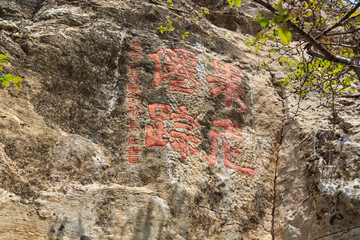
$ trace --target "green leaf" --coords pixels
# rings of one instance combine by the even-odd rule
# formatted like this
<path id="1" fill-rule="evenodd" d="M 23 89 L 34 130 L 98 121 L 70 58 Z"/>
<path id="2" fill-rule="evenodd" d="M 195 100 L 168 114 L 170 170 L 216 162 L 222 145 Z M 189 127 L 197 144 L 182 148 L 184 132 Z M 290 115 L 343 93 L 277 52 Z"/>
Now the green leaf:
<path id="1" fill-rule="evenodd" d="M 184 32 L 186 33 L 182 34 L 182 39 L 185 39 L 185 37 L 188 37 L 189 33 L 190 32 Z"/>
<path id="2" fill-rule="evenodd" d="M 11 74 L 7 74 L 4 78 L 5 81 L 11 80 L 13 77 Z"/>
<path id="3" fill-rule="evenodd" d="M 279 31 L 279 36 L 281 40 L 284 43 L 282 44 L 288 45 L 290 42 L 292 38 L 292 34 L 287 29 L 283 27 L 279 27 L 278 33 Z"/>
<path id="4" fill-rule="evenodd" d="M 10 56 L 8 55 L 6 55 L 0 54 L 0 60 L 4 59 Z"/>
<path id="5" fill-rule="evenodd" d="M 262 31 L 260 32 L 256 35 L 255 41 L 254 39 L 254 44 L 260 40 L 263 36 L 264 35 L 264 31 Z"/>
<path id="6" fill-rule="evenodd" d="M 20 90 L 20 83 L 16 82 L 18 83 L 14 83 L 14 86 L 18 89 Z"/>
<path id="7" fill-rule="evenodd" d="M 10 86 L 10 82 L 6 81 L 3 81 L 2 83 L 5 87 L 9 87 Z"/>
<path id="8" fill-rule="evenodd" d="M 228 0 L 228 2 L 231 8 L 234 4 L 234 0 Z"/>
<path id="9" fill-rule="evenodd" d="M 267 28 L 269 25 L 269 19 L 266 18 L 262 18 L 257 21 L 264 27 Z"/>
<path id="10" fill-rule="evenodd" d="M 310 17 L 312 14 L 311 9 L 310 11 L 306 11 L 306 13 L 302 16 L 306 17 Z"/>
<path id="11" fill-rule="evenodd" d="M 280 12 L 281 14 L 283 12 L 282 5 L 282 0 L 279 0 L 277 4 L 277 8 Z"/>
<path id="12" fill-rule="evenodd" d="M 241 0 L 236 0 L 236 6 L 241 7 Z"/>
<path id="13" fill-rule="evenodd" d="M 156 29 L 159 29 L 161 34 L 163 34 L 167 29 L 167 27 L 166 27 L 161 26 Z"/>
<path id="14" fill-rule="evenodd" d="M 14 82 L 20 82 L 18 83 L 22 82 L 22 78 L 20 77 L 16 77 L 11 80 Z"/>
<path id="15" fill-rule="evenodd" d="M 290 13 L 284 20 L 284 22 L 286 22 L 292 19 L 293 19 L 293 17 Z"/>
<path id="16" fill-rule="evenodd" d="M 281 23 L 283 21 L 285 17 L 283 14 L 281 14 L 277 15 L 274 19 L 274 22 L 277 24 Z"/>

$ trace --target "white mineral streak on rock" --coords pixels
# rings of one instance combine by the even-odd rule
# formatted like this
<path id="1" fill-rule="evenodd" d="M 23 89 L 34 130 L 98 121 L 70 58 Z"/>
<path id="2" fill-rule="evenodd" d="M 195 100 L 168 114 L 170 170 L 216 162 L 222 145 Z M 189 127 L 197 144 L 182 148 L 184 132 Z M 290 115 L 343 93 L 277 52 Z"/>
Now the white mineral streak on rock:
<path id="1" fill-rule="evenodd" d="M 206 48 L 199 42 L 196 42 L 196 46 L 195 50 L 197 54 L 198 63 L 196 66 L 197 74 L 199 82 L 204 86 L 208 84 L 206 80 L 206 76 L 208 75 L 208 72 L 203 59 L 204 59 L 203 55 L 205 51 Z"/>
<path id="2" fill-rule="evenodd" d="M 68 136 L 64 136 L 59 138 L 59 140 L 54 148 L 54 160 L 53 164 L 58 171 L 61 171 L 69 168 L 74 169 L 83 170 L 89 173 L 96 173 L 98 170 L 108 166 L 108 162 L 105 157 L 103 152 L 97 145 L 90 141 L 80 136 L 76 135 L 70 135 Z"/>
<path id="3" fill-rule="evenodd" d="M 338 192 L 340 191 L 342 192 L 351 198 L 358 199 L 360 199 L 360 179 L 358 178 L 357 178 L 352 181 L 346 181 L 342 179 L 338 180 L 326 179 L 321 179 L 320 182 L 320 187 L 322 191 L 326 191 L 330 194 L 333 195 Z"/>
<path id="4" fill-rule="evenodd" d="M 55 15 L 57 15 L 72 14 L 76 13 L 76 8 L 52 8 L 54 9 L 50 9 L 43 12 L 41 14 L 39 17 L 42 18 L 49 18 Z"/>
<path id="5" fill-rule="evenodd" d="M 119 95 L 121 95 L 121 90 L 120 90 L 115 86 L 118 84 L 118 80 L 120 76 L 119 71 L 119 67 L 120 67 L 119 63 L 119 59 L 121 56 L 121 50 L 120 50 L 117 55 L 115 62 L 116 67 L 113 72 L 114 76 L 114 82 L 111 84 L 108 85 L 114 90 L 111 90 L 111 98 L 109 101 L 109 105 L 107 111 L 107 113 L 111 113 L 115 108 L 116 106 L 116 102 L 118 99 Z M 122 31 L 120 31 L 120 40 L 119 44 L 120 48 L 123 46 L 123 42 L 126 36 L 126 30 Z"/>

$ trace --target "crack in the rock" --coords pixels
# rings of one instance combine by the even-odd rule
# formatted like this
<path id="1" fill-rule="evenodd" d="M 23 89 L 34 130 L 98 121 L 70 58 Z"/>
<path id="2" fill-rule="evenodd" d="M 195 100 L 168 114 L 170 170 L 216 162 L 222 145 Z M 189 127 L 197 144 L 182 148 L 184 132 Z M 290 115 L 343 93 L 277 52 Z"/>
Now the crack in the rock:
<path id="1" fill-rule="evenodd" d="M 320 240 L 326 237 L 328 237 L 336 234 L 348 232 L 354 229 L 359 228 L 360 228 L 360 226 L 355 226 L 357 227 L 350 228 L 336 232 L 330 234 L 314 239 L 315 240 Z"/>
<path id="2" fill-rule="evenodd" d="M 284 127 L 285 121 L 286 116 L 284 115 L 286 114 L 285 107 L 284 97 L 283 97 L 285 93 L 285 89 L 282 89 L 282 93 L 280 96 L 282 99 L 283 111 L 282 109 L 283 114 L 282 119 L 282 124 L 280 132 L 280 136 L 276 159 L 275 164 L 274 176 L 273 195 L 273 200 L 272 217 L 271 230 L 272 240 L 275 240 L 275 215 L 276 203 L 276 199 L 277 191 L 276 193 L 277 181 L 277 174 L 278 164 L 280 156 L 280 148 L 282 144 L 283 138 Z"/>

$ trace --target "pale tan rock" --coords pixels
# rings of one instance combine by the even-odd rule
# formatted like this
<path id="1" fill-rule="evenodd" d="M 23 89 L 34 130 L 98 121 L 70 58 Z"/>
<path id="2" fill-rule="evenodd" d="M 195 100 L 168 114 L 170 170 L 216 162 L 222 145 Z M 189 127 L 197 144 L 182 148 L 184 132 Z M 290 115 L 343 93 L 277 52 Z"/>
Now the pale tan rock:
<path id="1" fill-rule="evenodd" d="M 0 110 L 0 240 L 26 239 L 78 239 L 83 240 L 124 239 L 262 239 L 316 239 L 349 228 L 348 239 L 356 239 L 359 203 L 354 196 L 358 190 L 345 191 L 357 185 L 356 167 L 358 163 L 358 117 L 352 113 L 358 110 L 358 102 L 350 98 L 344 105 L 348 106 L 340 119 L 342 129 L 351 140 L 340 144 L 342 135 L 328 130 L 327 112 L 317 111 L 314 99 L 305 103 L 311 111 L 291 120 L 296 99 L 282 99 L 286 92 L 273 85 L 284 75 L 278 64 L 269 72 L 262 69 L 260 64 L 267 52 L 256 52 L 244 43 L 249 34 L 254 34 L 258 26 L 251 20 L 259 9 L 253 4 L 244 3 L 241 10 L 230 9 L 226 3 L 205 0 L 197 1 L 177 1 L 185 6 L 183 12 L 169 11 L 165 2 L 132 0 L 122 1 L 65 1 L 10 1 L 0 0 L 6 24 L 17 28 L 16 36 L 1 32 L 0 51 L 11 55 L 11 63 L 4 69 L 25 78 L 21 91 L 11 88 L 0 88 L 0 100 L 3 105 Z M 158 87 L 153 84 L 156 62 L 148 56 L 162 49 L 167 52 L 176 48 L 196 53 L 196 77 L 198 85 L 190 80 L 186 87 L 196 89 L 192 94 L 171 91 L 169 79 L 163 78 Z M 139 72 L 141 92 L 140 114 L 137 118 L 140 155 L 139 164 L 128 164 L 129 110 L 128 92 L 137 88 L 129 88 L 129 56 L 134 38 L 141 41 Z M 241 71 L 243 75 L 239 84 L 246 94 L 238 98 L 249 108 L 241 107 L 234 96 L 227 104 L 224 91 L 214 95 L 209 92 L 222 84 L 207 81 L 208 76 L 218 77 L 214 64 L 214 59 Z M 181 154 L 169 132 L 163 138 L 171 140 L 162 146 L 150 146 L 146 142 L 147 126 L 156 127 L 156 121 L 162 121 L 164 128 L 193 135 L 201 140 L 193 154 L 187 148 L 187 157 Z M 192 33 L 181 42 L 182 29 L 178 28 L 169 34 L 160 34 L 156 29 L 165 20 L 200 8 L 195 4 L 208 5 L 212 15 L 195 25 L 188 18 L 184 23 Z M 346 170 L 337 170 L 341 177 L 322 182 L 319 178 L 327 173 L 319 166 L 320 160 L 327 161 L 328 148 L 334 153 L 336 162 L 347 165 Z M 219 140 L 217 149 L 212 136 L 224 132 L 224 128 L 214 125 L 215 120 L 226 122 L 226 118 L 243 130 L 236 133 L 237 139 Z M 232 149 L 242 149 L 242 155 L 234 151 L 230 161 L 238 166 L 256 169 L 256 175 L 250 176 L 225 166 L 224 161 L 228 142 Z M 148 107 L 154 103 L 166 105 L 169 111 L 166 120 L 154 119 Z M 185 109 L 190 117 L 180 121 L 192 126 L 191 130 L 178 128 L 171 114 L 178 114 Z M 213 149 L 217 150 L 216 165 L 212 167 L 208 161 Z M 338 192 L 329 191 L 329 186 L 340 187 Z M 164 59 L 161 55 L 161 64 L 171 69 Z M 227 139 L 234 136 L 227 132 Z M 159 118 L 162 112 L 155 112 Z"/>

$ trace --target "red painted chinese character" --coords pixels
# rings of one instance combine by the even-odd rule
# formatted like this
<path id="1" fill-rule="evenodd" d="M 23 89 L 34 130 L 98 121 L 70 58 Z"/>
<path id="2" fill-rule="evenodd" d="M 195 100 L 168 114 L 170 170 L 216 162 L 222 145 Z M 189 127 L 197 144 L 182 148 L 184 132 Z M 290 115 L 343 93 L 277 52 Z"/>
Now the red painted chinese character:
<path id="1" fill-rule="evenodd" d="M 138 121 L 137 123 L 137 120 L 129 119 L 129 126 L 128 130 L 131 131 L 135 131 L 135 132 L 139 131 L 139 127 L 137 125 Z"/>
<path id="2" fill-rule="evenodd" d="M 134 39 L 133 38 L 131 45 L 131 49 L 129 53 L 130 62 L 129 63 L 129 68 L 132 69 L 137 69 L 132 66 L 136 66 L 140 65 L 140 61 L 142 53 L 141 42 L 140 40 Z"/>
<path id="3" fill-rule="evenodd" d="M 200 151 L 188 144 L 189 141 L 194 143 L 197 144 L 201 143 L 202 140 L 194 135 L 186 134 L 182 132 L 172 130 L 172 131 L 169 132 L 169 136 L 172 138 L 177 138 L 180 140 L 172 141 L 170 145 L 176 150 L 180 148 L 180 152 L 181 158 L 183 161 L 186 161 L 187 155 L 187 151 L 189 148 L 189 150 L 192 155 Z"/>
<path id="4" fill-rule="evenodd" d="M 127 158 L 129 163 L 132 164 L 137 164 L 139 160 L 139 156 L 134 157 L 130 157 L 128 156 Z"/>
<path id="5" fill-rule="evenodd" d="M 139 73 L 138 70 L 140 69 L 132 69 L 130 65 L 129 66 L 129 67 L 131 70 L 129 74 L 128 75 L 128 79 L 131 83 L 135 83 L 136 81 L 141 82 L 142 82 L 139 77 Z"/>
<path id="6" fill-rule="evenodd" d="M 151 125 L 147 125 L 146 130 L 146 137 L 145 142 L 147 147 L 159 146 L 162 147 L 166 145 L 168 141 L 168 139 L 162 137 L 166 134 L 168 128 L 164 128 L 164 123 L 163 123 L 159 121 L 155 123 L 156 130 L 155 131 L 155 138 L 154 135 L 154 129 Z M 149 114 L 152 119 L 157 120 L 166 120 L 168 115 L 171 110 L 170 106 L 164 104 L 154 103 L 153 104 L 149 104 L 148 109 Z"/>
<path id="7" fill-rule="evenodd" d="M 153 85 L 156 87 L 160 86 L 162 80 L 161 67 L 161 56 L 164 52 L 164 49 L 162 48 L 155 52 L 147 55 L 149 59 L 155 60 L 155 72 L 154 76 Z"/>
<path id="8" fill-rule="evenodd" d="M 140 115 L 141 117 L 140 108 L 134 107 L 128 107 L 128 116 L 131 117 L 135 118 L 135 119 L 139 117 Z"/>
<path id="9" fill-rule="evenodd" d="M 138 154 L 141 150 L 137 147 L 136 146 L 132 146 L 128 148 L 127 153 L 128 155 L 126 156 L 133 157 L 138 156 Z"/>
<path id="10" fill-rule="evenodd" d="M 138 68 L 135 68 L 140 65 L 140 61 L 130 61 L 129 64 L 129 69 L 132 70 L 138 70 Z"/>
<path id="11" fill-rule="evenodd" d="M 157 121 L 155 124 L 156 129 L 154 138 L 154 129 L 151 125 L 147 125 L 146 130 L 146 137 L 145 142 L 147 147 L 159 146 L 161 147 L 165 146 L 168 142 L 168 139 L 162 137 L 167 133 L 168 128 L 164 128 L 164 123 Z"/>
<path id="12" fill-rule="evenodd" d="M 131 49 L 129 53 L 129 57 L 131 60 L 132 61 L 140 60 L 141 58 L 141 51 L 140 53 L 141 48 L 139 49 Z M 133 48 L 136 46 L 130 46 Z"/>
<path id="13" fill-rule="evenodd" d="M 135 38 L 133 38 L 132 41 L 131 46 L 134 48 L 141 48 L 141 41 Z"/>
<path id="14" fill-rule="evenodd" d="M 137 147 L 134 146 L 130 147 L 129 147 L 127 151 L 127 156 L 129 164 L 130 163 L 138 163 L 139 159 L 139 156 L 138 155 L 141 150 Z"/>
<path id="15" fill-rule="evenodd" d="M 140 98 L 136 97 L 128 97 L 128 104 L 131 106 L 139 106 L 140 102 Z"/>
<path id="16" fill-rule="evenodd" d="M 160 49 L 152 54 L 148 54 L 148 57 L 153 60 L 155 60 L 155 73 L 153 83 L 155 87 L 161 86 L 160 85 L 163 77 L 165 79 L 170 79 L 169 84 L 169 89 L 172 91 L 177 91 L 191 94 L 196 90 L 193 88 L 186 87 L 190 79 L 196 86 L 201 86 L 200 82 L 196 79 L 197 71 L 195 68 L 197 65 L 198 61 L 196 57 L 196 53 L 187 50 L 181 49 Z M 164 57 L 166 65 L 162 68 L 167 72 L 162 75 L 161 62 L 161 56 L 165 53 Z"/>
<path id="17" fill-rule="evenodd" d="M 166 120 L 168 115 L 171 110 L 170 106 L 163 104 L 155 103 L 153 104 L 149 104 L 148 109 L 149 114 L 152 119 L 157 120 Z M 159 116 L 157 110 L 161 110 L 161 114 Z"/>
<path id="18" fill-rule="evenodd" d="M 133 57 L 131 56 L 136 55 L 138 60 L 139 58 L 140 60 L 142 50 L 141 43 L 141 41 L 136 39 L 133 39 L 131 45 L 131 49 L 129 55 L 129 57 Z"/>
<path id="19" fill-rule="evenodd" d="M 128 145 L 138 145 L 139 138 L 138 140 L 137 137 L 132 135 L 131 135 L 126 139 L 128 141 Z"/>
<path id="20" fill-rule="evenodd" d="M 199 124 L 192 116 L 188 115 L 188 110 L 186 106 L 181 105 L 181 106 L 178 107 L 179 113 L 174 113 L 170 115 L 170 120 L 172 120 L 176 118 L 181 119 L 187 120 L 192 123 L 194 127 L 200 126 L 199 125 Z M 174 126 L 178 128 L 182 128 L 190 131 L 194 128 L 190 125 L 182 122 L 174 122 Z"/>
<path id="21" fill-rule="evenodd" d="M 213 121 L 213 126 L 218 127 L 225 129 L 225 132 L 210 131 L 210 135 L 212 139 L 211 156 L 205 156 L 206 160 L 213 166 L 216 165 L 216 161 L 218 148 L 218 140 L 223 137 L 224 161 L 224 165 L 228 168 L 235 170 L 242 173 L 251 178 L 255 176 L 257 169 L 249 168 L 238 166 L 230 162 L 231 155 L 236 158 L 240 157 L 242 151 L 241 149 L 231 148 L 230 143 L 225 139 L 232 140 L 230 139 L 241 141 L 244 139 L 234 133 L 240 133 L 241 129 L 237 126 L 233 125 L 232 121 L 227 117 L 225 121 L 217 120 Z"/>
<path id="22" fill-rule="evenodd" d="M 172 130 L 168 135 L 172 138 L 177 138 L 180 140 L 171 142 L 171 146 L 176 150 L 180 148 L 180 154 L 183 161 L 186 161 L 187 155 L 187 151 L 189 148 L 190 153 L 193 154 L 199 151 L 195 148 L 188 144 L 189 141 L 198 144 L 202 141 L 201 139 L 195 136 L 190 134 L 186 134 L 182 132 Z M 191 124 L 186 123 L 178 121 L 174 121 L 174 127 L 184 129 L 190 131 L 195 127 L 199 126 L 199 123 L 192 116 L 188 115 L 188 110 L 186 106 L 182 105 L 178 107 L 179 113 L 174 113 L 170 115 L 170 120 L 176 119 L 180 119 L 189 121 Z"/>
<path id="23" fill-rule="evenodd" d="M 241 79 L 243 75 L 238 68 L 232 66 L 214 59 L 213 62 L 214 67 L 218 76 L 207 76 L 206 78 L 207 82 L 212 83 L 222 83 L 221 85 L 209 91 L 212 95 L 216 95 L 225 90 L 225 98 L 226 102 L 225 106 L 230 108 L 233 94 L 240 107 L 244 110 L 248 110 L 248 108 L 242 101 L 239 96 L 240 93 L 243 97 L 245 95 L 245 91 L 236 84 L 241 84 Z"/>
<path id="24" fill-rule="evenodd" d="M 199 144 L 202 140 L 194 135 L 188 134 L 183 131 L 171 130 L 168 136 L 171 138 L 179 139 L 171 142 L 170 145 L 176 150 L 180 149 L 180 154 L 183 161 L 186 161 L 188 151 L 193 154 L 199 151 L 194 147 L 190 144 Z M 162 147 L 166 145 L 170 140 L 164 137 L 168 130 L 169 129 L 164 127 L 164 122 L 158 121 L 155 124 L 156 130 L 154 138 L 154 129 L 151 125 L 147 125 L 146 134 L 146 147 L 158 146 Z M 199 126 L 198 122 L 193 117 L 188 114 L 188 110 L 186 106 L 178 106 L 179 113 L 172 113 L 170 116 L 170 120 L 178 119 L 187 121 L 191 123 L 187 123 L 182 121 L 174 121 L 174 127 L 190 131 L 195 127 Z M 168 115 L 171 110 L 170 106 L 162 104 L 154 103 L 156 104 L 150 104 L 148 108 L 150 117 L 156 120 L 167 120 Z"/>
<path id="25" fill-rule="evenodd" d="M 131 94 L 137 96 L 142 96 L 138 93 L 140 92 L 140 85 L 139 85 L 136 83 L 129 82 L 127 85 L 127 90 L 128 94 Z"/>

